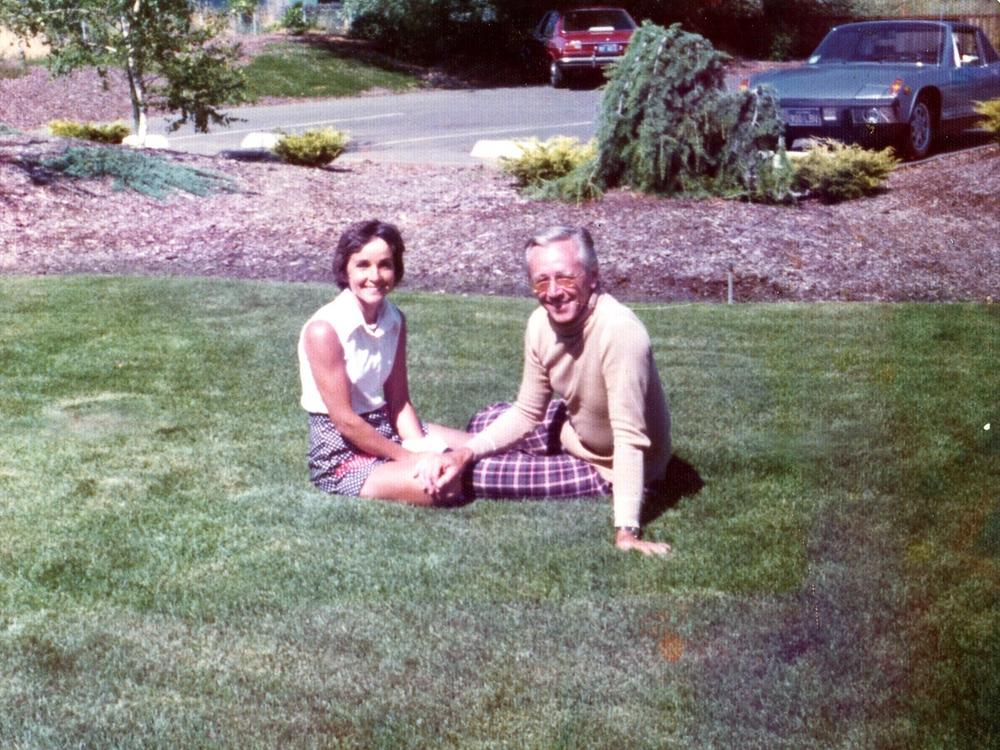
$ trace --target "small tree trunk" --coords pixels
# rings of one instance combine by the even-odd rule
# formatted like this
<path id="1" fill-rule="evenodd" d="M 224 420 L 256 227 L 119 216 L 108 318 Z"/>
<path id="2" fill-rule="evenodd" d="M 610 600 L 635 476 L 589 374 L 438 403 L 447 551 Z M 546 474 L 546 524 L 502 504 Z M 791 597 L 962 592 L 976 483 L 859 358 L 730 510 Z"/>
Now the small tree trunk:
<path id="1" fill-rule="evenodd" d="M 144 144 L 148 131 L 147 102 L 144 82 L 140 74 L 134 72 L 131 66 L 131 55 L 128 70 L 128 76 L 133 114 L 133 127 L 140 144 Z"/>
<path id="2" fill-rule="evenodd" d="M 148 105 L 146 94 L 145 80 L 136 55 L 135 46 L 135 41 L 131 25 L 127 17 L 123 15 L 120 19 L 121 28 L 126 45 L 126 72 L 129 84 L 133 115 L 133 125 L 136 136 L 140 145 L 145 143 L 148 130 L 148 120 L 147 115 Z M 141 7 L 142 0 L 135 0 L 133 11 L 137 18 Z"/>

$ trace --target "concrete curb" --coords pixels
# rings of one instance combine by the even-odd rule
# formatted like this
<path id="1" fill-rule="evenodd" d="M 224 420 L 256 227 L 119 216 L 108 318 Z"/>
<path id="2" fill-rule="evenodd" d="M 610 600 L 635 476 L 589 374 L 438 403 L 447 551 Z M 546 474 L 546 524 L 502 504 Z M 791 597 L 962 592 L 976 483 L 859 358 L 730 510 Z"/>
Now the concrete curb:
<path id="1" fill-rule="evenodd" d="M 521 156 L 523 152 L 522 146 L 527 144 L 527 141 L 507 140 L 478 140 L 470 152 L 470 156 L 487 160 L 497 161 L 502 157 L 515 158 Z"/>

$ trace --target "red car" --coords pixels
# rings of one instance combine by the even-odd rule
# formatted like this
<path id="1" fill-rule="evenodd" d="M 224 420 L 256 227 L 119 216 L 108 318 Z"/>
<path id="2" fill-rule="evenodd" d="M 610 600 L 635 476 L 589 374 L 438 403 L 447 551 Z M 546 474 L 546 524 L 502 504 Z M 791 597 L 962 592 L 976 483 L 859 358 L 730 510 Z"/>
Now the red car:
<path id="1" fill-rule="evenodd" d="M 554 88 L 567 85 L 569 75 L 576 71 L 596 71 L 618 60 L 625 52 L 636 26 L 635 22 L 624 9 L 611 7 L 595 7 L 561 11 L 548 11 L 532 33 L 532 40 L 542 49 L 547 64 L 550 83 Z"/>

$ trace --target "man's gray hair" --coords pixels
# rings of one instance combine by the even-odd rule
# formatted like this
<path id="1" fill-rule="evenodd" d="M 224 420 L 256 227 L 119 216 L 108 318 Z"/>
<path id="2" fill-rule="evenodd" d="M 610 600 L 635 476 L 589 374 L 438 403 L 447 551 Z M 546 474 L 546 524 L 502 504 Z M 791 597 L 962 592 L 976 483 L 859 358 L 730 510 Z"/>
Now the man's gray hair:
<path id="1" fill-rule="evenodd" d="M 598 270 L 598 261 L 592 237 L 587 229 L 583 227 L 578 228 L 562 225 L 556 225 L 543 230 L 531 237 L 525 244 L 525 253 L 526 257 L 532 248 L 568 240 L 572 241 L 577 250 L 579 259 L 586 273 L 596 274 Z"/>

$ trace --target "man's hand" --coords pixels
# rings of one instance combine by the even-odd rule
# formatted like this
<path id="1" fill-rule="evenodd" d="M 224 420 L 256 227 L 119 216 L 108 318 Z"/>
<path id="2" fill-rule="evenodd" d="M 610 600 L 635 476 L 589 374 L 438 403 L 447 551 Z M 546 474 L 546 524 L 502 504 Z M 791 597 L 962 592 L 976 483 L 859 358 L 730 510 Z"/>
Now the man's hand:
<path id="1" fill-rule="evenodd" d="M 422 453 L 419 457 L 414 467 L 413 477 L 418 479 L 425 493 L 436 498 L 439 494 L 438 478 L 442 472 L 441 463 L 441 455 L 436 453 Z"/>
<path id="2" fill-rule="evenodd" d="M 434 479 L 435 488 L 440 489 L 459 479 L 467 467 L 473 460 L 473 454 L 469 449 L 463 447 L 440 455 L 437 475 Z"/>
<path id="3" fill-rule="evenodd" d="M 627 529 L 620 528 L 616 529 L 614 545 L 621 550 L 636 550 L 647 556 L 665 556 L 671 554 L 672 550 L 671 546 L 664 542 L 643 541 L 636 534 Z"/>
<path id="4" fill-rule="evenodd" d="M 461 480 L 462 474 L 467 466 L 472 461 L 473 455 L 469 450 L 463 448 L 442 454 L 436 453 L 428 453 L 420 454 L 413 471 L 413 477 L 418 479 L 425 493 L 439 500 L 445 500 L 455 497 L 460 497 L 462 484 Z"/>

